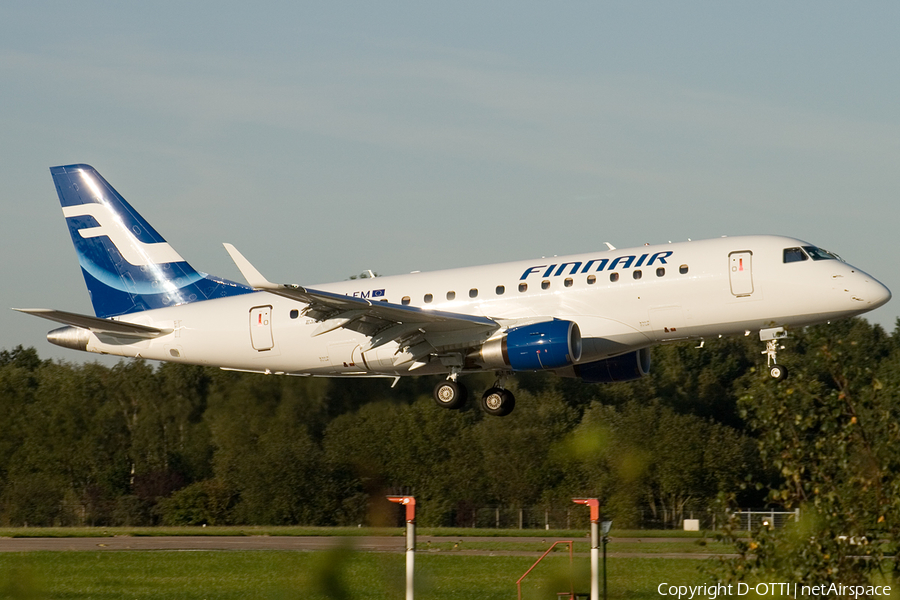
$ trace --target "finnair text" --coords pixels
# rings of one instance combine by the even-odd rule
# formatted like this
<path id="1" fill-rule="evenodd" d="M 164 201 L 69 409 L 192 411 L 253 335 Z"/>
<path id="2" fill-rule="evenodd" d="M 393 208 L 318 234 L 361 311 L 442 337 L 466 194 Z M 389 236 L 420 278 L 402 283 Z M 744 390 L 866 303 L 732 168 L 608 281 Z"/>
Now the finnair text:
<path id="1" fill-rule="evenodd" d="M 577 273 L 599 272 L 605 270 L 611 271 L 618 268 L 625 269 L 633 267 L 638 268 L 644 266 L 667 265 L 666 259 L 672 255 L 674 251 L 663 251 L 652 254 L 632 255 L 620 256 L 612 259 L 606 258 L 589 260 L 584 262 L 576 261 L 558 264 L 538 265 L 526 269 L 519 280 L 526 280 L 531 274 L 542 273 L 542 277 L 559 276 L 564 274 L 573 275 Z"/>

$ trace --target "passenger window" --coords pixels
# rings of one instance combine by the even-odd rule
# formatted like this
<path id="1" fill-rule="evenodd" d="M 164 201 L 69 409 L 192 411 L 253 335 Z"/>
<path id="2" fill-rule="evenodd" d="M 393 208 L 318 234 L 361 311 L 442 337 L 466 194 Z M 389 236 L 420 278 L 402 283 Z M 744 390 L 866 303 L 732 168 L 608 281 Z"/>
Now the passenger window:
<path id="1" fill-rule="evenodd" d="M 661 267 L 659 268 L 657 268 L 656 273 L 657 277 L 663 277 L 665 274 L 665 268 Z"/>
<path id="2" fill-rule="evenodd" d="M 799 247 L 789 248 L 784 249 L 783 254 L 783 262 L 786 263 L 799 262 L 807 260 L 808 258 L 805 252 Z"/>
<path id="3" fill-rule="evenodd" d="M 640 270 L 635 270 L 633 273 L 633 278 L 636 280 L 638 280 L 642 278 L 642 271 Z"/>
<path id="4" fill-rule="evenodd" d="M 594 275 L 589 275 L 587 278 L 587 283 L 590 285 L 592 285 L 596 283 L 596 276 Z"/>
<path id="5" fill-rule="evenodd" d="M 469 297 L 471 298 L 475 298 L 478 296 L 478 292 L 477 288 L 473 288 L 469 290 Z"/>
<path id="6" fill-rule="evenodd" d="M 505 286 L 499 285 L 501 286 L 497 286 L 495 291 L 497 295 L 503 295 L 505 292 Z"/>
<path id="7" fill-rule="evenodd" d="M 548 280 L 543 280 L 541 284 L 541 288 L 544 290 L 548 289 L 550 286 L 550 281 Z"/>
<path id="8" fill-rule="evenodd" d="M 564 281 L 564 286 L 566 287 L 570 287 L 573 285 L 573 281 L 572 278 L 566 278 Z"/>
<path id="9" fill-rule="evenodd" d="M 402 304 L 405 305 L 409 305 L 411 300 L 409 296 L 404 296 L 401 301 Z"/>
<path id="10" fill-rule="evenodd" d="M 429 293 L 424 296 L 424 302 L 427 303 L 431 303 L 433 300 L 433 295 Z"/>
<path id="11" fill-rule="evenodd" d="M 611 272 L 609 277 L 611 282 L 615 282 L 619 280 L 619 274 L 615 272 L 612 273 Z"/>
<path id="12" fill-rule="evenodd" d="M 447 300 L 454 300 L 456 295 L 455 291 L 448 291 L 446 295 Z"/>
<path id="13" fill-rule="evenodd" d="M 521 292 L 525 292 L 527 289 L 527 283 L 520 283 L 518 286 L 518 291 Z"/>
<path id="14" fill-rule="evenodd" d="M 297 309 L 292 309 L 290 312 L 290 318 L 293 319 L 297 319 L 299 316 L 299 310 Z"/>
<path id="15" fill-rule="evenodd" d="M 688 265 L 684 264 L 680 266 L 679 269 L 680 274 L 687 274 L 689 270 Z"/>

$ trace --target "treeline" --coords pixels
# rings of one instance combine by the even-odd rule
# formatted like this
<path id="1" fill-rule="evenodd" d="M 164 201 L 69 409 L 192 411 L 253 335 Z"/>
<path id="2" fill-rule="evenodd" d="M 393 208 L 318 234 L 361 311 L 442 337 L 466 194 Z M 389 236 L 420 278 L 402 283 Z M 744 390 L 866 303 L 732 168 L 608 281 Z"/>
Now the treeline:
<path id="1" fill-rule="evenodd" d="M 892 337 L 859 321 L 812 329 L 797 341 L 803 357 L 787 385 L 768 385 L 762 380 L 753 380 L 738 400 L 739 411 L 756 437 L 762 460 L 776 469 L 778 477 L 764 486 L 769 503 L 801 511 L 800 524 L 782 529 L 756 528 L 749 534 L 725 529 L 737 549 L 737 556 L 709 567 L 715 580 L 730 584 L 740 581 L 839 581 L 845 585 L 871 586 L 884 580 L 895 585 L 900 571 L 900 404 L 900 358 L 897 330 Z"/>
<path id="2" fill-rule="evenodd" d="M 393 389 L 388 379 L 338 380 L 252 375 L 191 366 L 124 361 L 111 368 L 92 363 L 79 365 L 41 360 L 34 348 L 0 351 L 0 523 L 8 525 L 299 524 L 393 524 L 394 512 L 384 512 L 385 493 L 415 493 L 421 525 L 472 525 L 475 507 L 566 506 L 574 496 L 599 496 L 619 527 L 638 524 L 642 511 L 650 510 L 662 522 L 675 522 L 685 510 L 710 505 L 718 496 L 731 495 L 744 505 L 766 503 L 766 488 L 780 485 L 784 476 L 776 458 L 760 447 L 770 436 L 753 413 L 753 397 L 779 385 L 781 394 L 800 385 L 838 391 L 848 378 L 900 399 L 900 337 L 858 318 L 798 332 L 780 356 L 791 370 L 791 380 L 780 383 L 768 379 L 761 343 L 753 337 L 654 348 L 652 374 L 637 382 L 596 386 L 540 373 L 516 376 L 517 410 L 507 418 L 484 417 L 476 408 L 453 412 L 436 407 L 430 397 L 435 378 L 405 378 Z M 463 378 L 473 392 L 489 387 L 493 378 L 487 374 Z"/>

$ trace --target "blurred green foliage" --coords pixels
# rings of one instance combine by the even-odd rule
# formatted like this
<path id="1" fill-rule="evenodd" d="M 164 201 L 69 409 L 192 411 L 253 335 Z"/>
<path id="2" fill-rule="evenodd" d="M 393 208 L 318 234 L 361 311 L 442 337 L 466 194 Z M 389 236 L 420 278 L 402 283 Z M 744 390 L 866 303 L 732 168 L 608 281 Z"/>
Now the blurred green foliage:
<path id="1" fill-rule="evenodd" d="M 790 379 L 777 387 L 760 380 L 751 380 L 738 401 L 739 413 L 756 439 L 761 458 L 777 472 L 775 480 L 748 480 L 768 493 L 769 503 L 790 510 L 800 508 L 801 521 L 778 531 L 761 525 L 748 537 L 737 537 L 734 530 L 727 531 L 739 550 L 739 556 L 720 565 L 713 573 L 730 581 L 837 582 L 846 585 L 858 585 L 886 578 L 889 584 L 900 568 L 898 549 L 900 529 L 900 358 L 898 333 L 891 336 L 859 319 L 807 330 L 796 342 L 805 359 L 792 369 Z"/>

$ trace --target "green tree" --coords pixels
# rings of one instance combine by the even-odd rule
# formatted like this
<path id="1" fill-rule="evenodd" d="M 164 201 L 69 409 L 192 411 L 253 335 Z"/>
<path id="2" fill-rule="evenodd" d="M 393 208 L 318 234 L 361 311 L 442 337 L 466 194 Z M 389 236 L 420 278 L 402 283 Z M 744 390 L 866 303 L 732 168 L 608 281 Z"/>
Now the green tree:
<path id="1" fill-rule="evenodd" d="M 231 513 L 235 498 L 231 491 L 221 482 L 215 478 L 194 483 L 175 492 L 170 496 L 159 501 L 155 511 L 161 516 L 161 520 L 164 525 L 225 525 L 231 523 Z"/>
<path id="2" fill-rule="evenodd" d="M 215 449 L 213 464 L 215 476 L 237 499 L 231 519 L 240 523 L 289 524 L 319 522 L 322 511 L 321 481 L 325 477 L 320 468 L 320 451 L 307 430 L 305 409 L 309 403 L 318 404 L 321 390 L 316 382 L 277 377 L 250 376 L 230 373 L 217 378 L 209 399 L 210 405 L 206 413 Z M 307 386 L 313 394 L 300 393 Z"/>
<path id="3" fill-rule="evenodd" d="M 669 526 L 679 523 L 687 508 L 704 506 L 714 500 L 719 492 L 731 490 L 748 474 L 760 471 L 753 448 L 748 439 L 737 431 L 692 415 L 682 415 L 657 402 L 647 405 L 631 402 L 619 407 L 593 404 L 577 427 L 553 450 L 566 475 L 560 489 L 566 491 L 561 495 L 599 497 L 606 510 L 624 526 L 640 525 L 642 507 L 649 507 L 652 517 Z"/>
<path id="4" fill-rule="evenodd" d="M 366 519 L 373 523 L 387 523 L 391 520 L 383 513 L 382 496 L 391 493 L 415 493 L 420 509 L 417 518 L 422 525 L 446 525 L 461 506 L 482 495 L 485 488 L 479 448 L 473 435 L 472 423 L 481 416 L 474 411 L 448 411 L 438 409 L 429 398 L 423 398 L 409 406 L 383 402 L 363 406 L 358 412 L 346 414 L 334 420 L 326 433 L 323 445 L 327 463 L 334 472 L 343 474 L 345 482 L 352 483 L 358 518 L 362 517 L 362 502 L 365 506 Z"/>
<path id="5" fill-rule="evenodd" d="M 358 524 L 365 523 L 375 525 L 393 524 L 383 503 L 377 502 L 379 496 L 396 491 L 408 492 L 410 483 L 397 475 L 390 443 L 392 433 L 405 407 L 399 404 L 382 401 L 363 405 L 357 411 L 343 414 L 330 422 L 322 441 L 324 463 L 331 476 L 331 489 L 340 502 L 335 514 L 338 524 Z"/>
<path id="6" fill-rule="evenodd" d="M 829 327 L 810 328 L 801 340 L 808 349 L 804 368 L 794 368 L 790 379 L 780 384 L 760 378 L 754 382 L 740 402 L 746 418 L 758 434 L 761 457 L 779 471 L 782 480 L 768 489 L 771 503 L 802 512 L 801 524 L 781 530 L 760 529 L 749 539 L 738 539 L 741 556 L 724 564 L 720 572 L 732 580 L 765 580 L 769 578 L 861 584 L 887 565 L 894 574 L 898 573 L 898 535 L 900 531 L 900 445 L 898 368 L 900 361 L 897 349 L 880 328 L 856 319 Z"/>
<path id="7" fill-rule="evenodd" d="M 20 503 L 10 496 L 9 475 L 12 459 L 23 443 L 27 421 L 25 416 L 29 406 L 34 403 L 39 382 L 35 369 L 40 363 L 36 365 L 30 361 L 25 365 L 14 358 L 21 346 L 11 353 L 4 350 L 0 355 L 0 420 L 4 425 L 4 433 L 0 438 L 0 499 L 4 499 L 0 507 L 0 522 L 9 524 L 10 512 Z"/>
<path id="8" fill-rule="evenodd" d="M 550 451 L 562 437 L 569 433 L 577 425 L 578 412 L 569 406 L 560 393 L 551 388 L 537 394 L 531 394 L 525 391 L 516 391 L 517 410 L 504 419 L 488 418 L 482 419 L 476 426 L 476 436 L 483 458 L 482 466 L 488 486 L 485 500 L 502 505 L 519 509 L 534 505 L 544 500 L 548 491 L 556 487 L 562 479 L 563 473 L 558 463 L 550 459 Z"/>
<path id="9" fill-rule="evenodd" d="M 108 504 L 123 491 L 122 481 L 127 465 L 128 438 L 119 415 L 110 409 L 109 399 L 103 382 L 108 370 L 94 363 L 76 367 L 65 364 L 45 363 L 36 373 L 38 384 L 32 401 L 24 409 L 21 431 L 21 442 L 9 461 L 9 484 L 11 491 L 9 517 L 12 522 L 25 522 L 27 518 L 36 519 L 37 503 L 41 503 L 39 524 L 105 522 Z M 34 496 L 34 504 L 26 508 L 28 491 L 36 488 L 39 482 L 43 493 Z M 32 513 L 29 518 L 22 510 Z"/>

